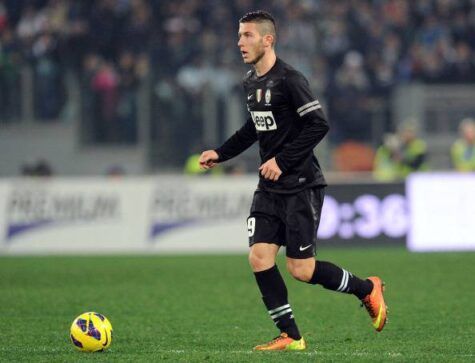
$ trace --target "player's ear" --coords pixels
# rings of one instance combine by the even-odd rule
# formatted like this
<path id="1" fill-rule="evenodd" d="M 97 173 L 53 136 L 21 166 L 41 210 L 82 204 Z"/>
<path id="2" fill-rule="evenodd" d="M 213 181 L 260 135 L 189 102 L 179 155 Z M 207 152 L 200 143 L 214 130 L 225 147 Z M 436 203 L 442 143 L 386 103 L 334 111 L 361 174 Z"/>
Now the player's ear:
<path id="1" fill-rule="evenodd" d="M 272 46 L 274 42 L 274 37 L 270 34 L 266 34 L 263 39 L 264 39 L 264 45 L 271 47 L 272 47 Z"/>

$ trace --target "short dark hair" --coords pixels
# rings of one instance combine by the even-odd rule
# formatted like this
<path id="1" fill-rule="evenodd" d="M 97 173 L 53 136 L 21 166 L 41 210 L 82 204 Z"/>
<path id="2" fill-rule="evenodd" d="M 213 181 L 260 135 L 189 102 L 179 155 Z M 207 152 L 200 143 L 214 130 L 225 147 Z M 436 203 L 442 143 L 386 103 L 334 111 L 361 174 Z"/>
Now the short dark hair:
<path id="1" fill-rule="evenodd" d="M 258 23 L 266 21 L 270 21 L 276 29 L 276 25 L 275 20 L 272 15 L 268 12 L 262 10 L 258 10 L 256 11 L 252 11 L 247 13 L 243 16 L 241 18 L 239 21 L 241 23 L 254 22 Z"/>
<path id="2" fill-rule="evenodd" d="M 256 11 L 252 11 L 245 14 L 239 21 L 241 23 L 255 23 L 268 25 L 269 32 L 273 35 L 274 39 L 274 44 L 275 42 L 277 29 L 276 31 L 276 25 L 274 17 L 268 12 L 261 10 Z"/>

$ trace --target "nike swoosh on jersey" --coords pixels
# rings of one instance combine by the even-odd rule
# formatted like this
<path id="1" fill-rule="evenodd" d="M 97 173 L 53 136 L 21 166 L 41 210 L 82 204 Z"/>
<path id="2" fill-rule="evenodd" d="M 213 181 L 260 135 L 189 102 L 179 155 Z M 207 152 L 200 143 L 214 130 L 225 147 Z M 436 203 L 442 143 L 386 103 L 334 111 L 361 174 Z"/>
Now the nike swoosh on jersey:
<path id="1" fill-rule="evenodd" d="M 301 251 L 303 251 L 311 247 L 313 245 L 309 244 L 311 245 L 308 245 L 304 247 L 300 246 L 299 249 Z"/>

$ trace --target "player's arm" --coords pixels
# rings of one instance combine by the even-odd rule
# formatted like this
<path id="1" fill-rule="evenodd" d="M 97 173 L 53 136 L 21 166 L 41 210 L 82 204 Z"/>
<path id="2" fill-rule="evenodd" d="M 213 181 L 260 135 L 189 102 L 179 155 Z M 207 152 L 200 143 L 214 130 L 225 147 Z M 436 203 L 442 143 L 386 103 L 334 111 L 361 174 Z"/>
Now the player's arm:
<path id="1" fill-rule="evenodd" d="M 321 105 L 311 91 L 308 82 L 303 75 L 297 72 L 288 76 L 286 80 L 287 90 L 290 101 L 298 115 L 299 120 L 296 122 L 302 122 L 303 126 L 299 135 L 294 139 L 292 143 L 285 147 L 281 152 L 276 155 L 276 162 L 283 173 L 289 169 L 312 151 L 317 144 L 322 140 L 329 130 L 329 125 L 323 113 Z"/>
<path id="2" fill-rule="evenodd" d="M 200 166 L 205 169 L 212 168 L 218 163 L 228 160 L 238 155 L 250 147 L 257 139 L 257 133 L 252 119 L 249 117 L 244 125 L 221 146 L 214 150 L 208 150 L 203 152 L 200 157 Z"/>

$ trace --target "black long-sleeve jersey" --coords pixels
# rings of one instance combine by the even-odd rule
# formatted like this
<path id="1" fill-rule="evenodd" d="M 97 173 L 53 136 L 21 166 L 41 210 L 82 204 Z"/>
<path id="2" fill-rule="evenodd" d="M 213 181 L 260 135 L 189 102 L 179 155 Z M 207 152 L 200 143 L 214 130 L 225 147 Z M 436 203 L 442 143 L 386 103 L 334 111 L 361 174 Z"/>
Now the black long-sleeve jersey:
<path id="1" fill-rule="evenodd" d="M 314 147 L 320 142 L 329 130 L 329 126 L 322 111 L 319 101 L 315 98 L 310 90 L 308 82 L 304 76 L 277 57 L 276 63 L 265 75 L 258 77 L 254 69 L 248 72 L 243 82 L 244 89 L 247 97 L 247 106 L 250 116 L 244 125 L 220 147 L 215 150 L 219 157 L 218 162 L 222 162 L 232 158 L 249 148 L 255 141 L 259 140 L 260 154 L 262 163 L 274 157 L 282 173 L 278 181 L 265 180 L 259 173 L 260 178 L 258 187 L 266 191 L 285 193 L 293 193 L 309 187 L 326 185 L 319 163 L 313 152 Z"/>

